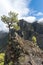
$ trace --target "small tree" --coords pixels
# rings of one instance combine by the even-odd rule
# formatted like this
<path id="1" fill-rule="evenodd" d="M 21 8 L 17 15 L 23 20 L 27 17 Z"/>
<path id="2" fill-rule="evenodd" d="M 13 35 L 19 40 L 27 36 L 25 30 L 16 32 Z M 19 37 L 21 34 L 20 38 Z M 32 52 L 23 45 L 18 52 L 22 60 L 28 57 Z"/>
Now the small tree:
<path id="1" fill-rule="evenodd" d="M 17 18 L 18 14 L 15 13 L 10 11 L 8 14 L 8 16 L 5 15 L 1 16 L 1 19 L 3 22 L 8 24 L 9 32 L 9 41 L 10 41 L 8 45 L 8 49 L 5 50 L 7 50 L 5 54 L 5 56 L 4 65 L 7 65 L 11 60 L 13 63 L 14 65 L 14 59 L 16 62 L 17 62 L 14 58 L 14 57 L 13 58 L 13 60 L 8 58 L 12 58 L 10 57 L 12 56 L 14 56 L 16 57 L 15 55 L 16 53 L 14 50 L 13 45 L 11 39 L 12 35 L 11 37 L 11 32 L 10 31 L 11 27 L 12 27 L 17 30 L 19 30 L 19 26 L 16 24 L 20 21 L 18 21 L 18 16 Z M 10 50 L 13 54 L 11 55 L 10 52 Z M 16 46 L 14 44 L 15 48 L 16 50 Z M 10 56 L 8 55 L 10 54 Z M 13 33 L 13 35 L 14 35 L 14 34 Z M 13 49 L 13 50 L 12 51 L 12 49 Z M 7 51 L 8 51 L 8 52 L 7 53 Z M 15 52 L 15 53 L 14 54 L 14 52 Z M 18 58 L 17 59 L 18 61 Z M 9 61 L 9 62 L 8 63 L 8 61 Z M 8 56 L 9 56 L 9 57 L 8 57 Z"/>
<path id="2" fill-rule="evenodd" d="M 18 22 L 18 14 L 10 11 L 8 14 L 8 16 L 5 15 L 1 16 L 1 19 L 3 22 L 8 24 L 9 30 L 11 29 L 9 28 L 13 26 L 16 30 L 17 27 L 19 30 L 19 26 L 17 24 Z M 15 22 L 16 24 L 16 25 L 14 24 Z"/>
<path id="3" fill-rule="evenodd" d="M 1 19 L 3 22 L 8 24 L 9 32 L 9 36 L 11 36 L 10 31 L 11 27 L 12 27 L 17 30 L 21 29 L 20 28 L 17 24 L 19 22 L 18 19 L 18 14 L 10 11 L 8 14 L 8 16 L 5 15 L 1 16 Z M 10 40 L 10 37 L 9 38 Z"/>

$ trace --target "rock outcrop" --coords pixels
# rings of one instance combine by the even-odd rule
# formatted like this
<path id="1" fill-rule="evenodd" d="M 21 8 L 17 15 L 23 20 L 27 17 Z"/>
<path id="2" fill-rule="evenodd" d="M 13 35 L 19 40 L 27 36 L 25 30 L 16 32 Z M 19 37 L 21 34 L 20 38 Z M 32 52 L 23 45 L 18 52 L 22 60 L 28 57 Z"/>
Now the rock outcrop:
<path id="1" fill-rule="evenodd" d="M 24 51 L 24 54 L 22 54 L 23 55 L 23 57 L 21 57 L 21 59 L 19 61 L 21 60 L 20 64 L 21 63 L 21 65 L 43 65 L 43 51 L 37 45 L 34 45 L 32 41 L 25 40 L 21 38 L 16 32 L 16 38 L 15 39 L 16 39 L 16 41 L 19 43 Z M 24 61 L 22 61 L 23 59 L 22 58 L 24 57 Z M 22 60 L 21 60 L 22 59 Z"/>

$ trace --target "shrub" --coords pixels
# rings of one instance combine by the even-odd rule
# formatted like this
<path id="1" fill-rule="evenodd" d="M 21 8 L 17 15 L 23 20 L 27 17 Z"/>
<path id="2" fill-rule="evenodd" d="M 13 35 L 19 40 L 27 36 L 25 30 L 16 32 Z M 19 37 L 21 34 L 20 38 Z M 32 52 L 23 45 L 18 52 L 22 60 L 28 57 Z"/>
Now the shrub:
<path id="1" fill-rule="evenodd" d="M 36 43 L 37 40 L 35 36 L 33 36 L 32 39 L 33 43 Z"/>
<path id="2" fill-rule="evenodd" d="M 4 58 L 5 54 L 4 53 L 0 53 L 0 65 L 4 65 Z"/>

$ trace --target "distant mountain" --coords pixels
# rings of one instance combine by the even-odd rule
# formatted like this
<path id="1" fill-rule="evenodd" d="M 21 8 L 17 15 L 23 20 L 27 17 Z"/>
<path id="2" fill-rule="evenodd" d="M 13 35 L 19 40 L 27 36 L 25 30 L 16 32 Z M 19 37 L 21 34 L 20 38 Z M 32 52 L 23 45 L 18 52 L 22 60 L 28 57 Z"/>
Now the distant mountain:
<path id="1" fill-rule="evenodd" d="M 19 24 L 20 28 L 23 33 L 23 38 L 29 40 L 31 40 L 31 37 L 35 35 L 37 38 L 38 45 L 41 46 L 39 47 L 43 49 L 43 22 L 39 22 L 38 24 L 38 21 L 32 22 L 34 23 L 29 23 L 26 21 L 22 19 L 20 20 L 18 21 L 20 21 Z"/>
<path id="2" fill-rule="evenodd" d="M 3 37 L 5 38 L 0 39 L 0 52 L 3 52 L 5 50 L 8 43 L 8 36 Z"/>
<path id="3" fill-rule="evenodd" d="M 4 38 L 8 33 L 6 32 L 0 31 L 0 39 Z"/>
<path id="4" fill-rule="evenodd" d="M 7 44 L 8 40 L 8 33 L 6 32 L 0 31 L 0 52 L 2 52 L 5 48 L 6 50 L 6 47 L 8 43 Z"/>
<path id="5" fill-rule="evenodd" d="M 43 25 L 43 22 L 39 22 L 40 25 Z"/>
<path id="6" fill-rule="evenodd" d="M 26 21 L 22 19 L 21 21 L 20 19 L 18 25 L 20 26 L 20 30 L 16 32 L 25 39 L 30 40 L 31 40 L 32 35 L 36 35 L 35 34 L 38 33 L 37 38 L 38 36 L 37 42 L 38 40 L 38 44 L 42 49 L 43 47 L 43 25 L 41 25 L 42 23 L 41 24 L 36 22 L 30 23 L 29 23 Z M 0 51 L 1 49 L 4 50 L 5 49 L 7 44 L 9 43 L 7 43 L 8 41 L 8 33 L 3 31 L 0 31 Z M 12 29 L 11 31 L 12 35 L 14 32 Z M 36 32 L 37 33 L 35 33 L 35 32 Z M 40 41 L 39 42 L 39 40 L 40 40 Z M 40 44 L 39 45 L 39 43 L 40 43 Z"/>

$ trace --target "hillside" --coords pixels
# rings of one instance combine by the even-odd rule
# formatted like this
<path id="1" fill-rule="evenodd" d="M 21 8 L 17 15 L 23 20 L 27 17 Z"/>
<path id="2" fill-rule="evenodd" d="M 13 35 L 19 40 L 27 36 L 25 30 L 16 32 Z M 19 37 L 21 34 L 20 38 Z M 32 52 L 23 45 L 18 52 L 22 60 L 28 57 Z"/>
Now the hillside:
<path id="1" fill-rule="evenodd" d="M 26 59 L 25 60 L 20 62 L 22 64 L 23 61 L 23 65 L 28 65 L 26 64 L 31 65 L 43 65 L 43 51 L 38 47 L 39 46 L 32 43 L 34 42 L 22 39 L 19 35 L 16 35 L 16 40 L 21 46 L 24 50 L 24 55 L 22 56 Z M 20 58 L 19 62 L 21 60 Z"/>
<path id="2" fill-rule="evenodd" d="M 15 43 L 19 44 L 20 46 L 23 50 L 23 52 L 19 55 L 22 55 L 18 58 L 19 60 L 20 65 L 43 65 L 43 51 L 37 46 L 39 45 L 35 45 L 32 41 L 26 40 L 22 38 L 16 33 L 16 35 L 15 39 L 12 39 L 16 42 L 11 44 L 13 44 L 13 47 L 15 47 Z M 4 60 L 4 56 L 2 54 L 3 58 Z M 18 53 L 20 51 L 15 52 Z M 7 49 L 7 48 L 6 47 L 6 49 Z M 9 52 L 8 51 L 8 53 L 9 53 Z M 0 60 L 1 60 L 1 59 L 0 58 Z"/>
<path id="3" fill-rule="evenodd" d="M 38 23 L 38 21 L 34 21 L 33 23 L 30 23 L 26 21 L 23 19 L 19 20 L 18 26 L 19 25 L 20 26 L 20 30 L 21 30 L 23 34 L 23 38 L 27 40 L 31 40 L 32 36 L 36 36 L 37 40 L 37 43 L 42 50 L 43 48 L 43 23 Z"/>
<path id="4" fill-rule="evenodd" d="M 21 56 L 18 58 L 19 60 L 20 65 L 43 65 L 43 50 L 42 50 L 39 48 L 41 46 L 41 48 L 43 48 L 43 44 L 39 44 L 43 42 L 43 32 L 42 29 L 43 29 L 43 26 L 40 26 L 38 23 L 35 22 L 35 23 L 32 24 L 31 23 L 27 23 L 27 22 L 25 23 L 25 22 L 23 23 L 23 21 L 21 23 L 22 25 L 21 25 L 21 28 L 20 31 L 16 31 L 17 33 L 15 33 L 16 34 L 16 36 L 14 40 L 13 39 L 11 40 L 12 41 L 12 40 L 16 42 L 12 42 L 14 48 L 15 47 L 15 43 L 19 44 L 20 46 L 23 49 L 23 52 L 21 53 Z M 3 51 L 7 50 L 6 46 L 8 45 L 9 42 L 8 42 L 8 35 L 6 33 L 5 36 L 3 35 L 1 36 L 1 38 L 0 38 L 0 52 L 3 52 Z M 34 44 L 32 41 L 29 40 L 29 37 L 31 37 L 32 35 L 36 35 L 37 36 L 37 42 L 38 42 L 38 44 L 36 43 L 37 45 Z M 14 29 L 13 30 L 11 30 L 11 34 L 12 34 L 12 36 L 14 37 L 14 34 L 13 34 L 15 32 Z M 16 53 L 18 53 L 19 52 L 18 49 L 16 49 Z M 23 37 L 21 37 L 23 31 L 24 34 L 23 34 Z M 35 34 L 37 31 L 38 35 Z M 17 34 L 17 33 L 19 33 Z M 36 27 L 37 26 L 37 27 Z M 38 27 L 39 26 L 39 27 Z M 41 30 L 40 30 L 41 29 Z M 21 32 L 21 33 L 20 33 Z M 19 34 L 19 35 L 18 35 Z M 4 37 L 3 37 L 4 36 Z M 38 45 L 39 45 L 39 46 Z M 8 53 L 9 53 L 9 52 Z M 3 54 L 2 54 L 3 55 Z M 4 54 L 5 55 L 5 54 Z"/>

